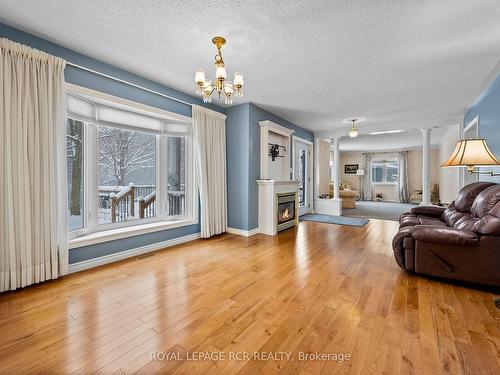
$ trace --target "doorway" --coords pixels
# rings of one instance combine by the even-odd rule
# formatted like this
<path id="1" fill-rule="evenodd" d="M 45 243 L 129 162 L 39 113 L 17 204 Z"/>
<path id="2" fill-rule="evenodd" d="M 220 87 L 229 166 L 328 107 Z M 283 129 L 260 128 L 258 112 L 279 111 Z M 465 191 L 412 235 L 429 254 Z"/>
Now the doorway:
<path id="1" fill-rule="evenodd" d="M 304 139 L 294 136 L 293 137 L 293 179 L 300 182 L 298 196 L 299 208 L 298 206 L 299 216 L 307 213 L 311 213 L 312 191 L 312 167 L 313 143 Z"/>

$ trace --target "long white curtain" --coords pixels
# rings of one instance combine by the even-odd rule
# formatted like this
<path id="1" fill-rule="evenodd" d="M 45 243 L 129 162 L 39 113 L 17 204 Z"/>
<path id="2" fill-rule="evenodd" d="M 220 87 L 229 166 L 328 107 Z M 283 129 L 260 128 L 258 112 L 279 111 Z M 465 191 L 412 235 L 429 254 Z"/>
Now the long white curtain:
<path id="1" fill-rule="evenodd" d="M 363 154 L 364 158 L 364 169 L 365 173 L 363 177 L 363 195 L 362 199 L 366 201 L 370 201 L 373 200 L 373 195 L 371 182 L 372 178 L 371 163 L 372 158 L 372 154 L 370 153 L 365 153 Z"/>
<path id="2" fill-rule="evenodd" d="M 226 148 L 225 115 L 197 106 L 193 105 L 192 111 L 193 123 L 193 137 L 196 173 L 200 196 L 201 213 L 200 214 L 201 236 L 207 238 L 227 231 L 227 202 L 226 179 Z"/>
<path id="3" fill-rule="evenodd" d="M 68 271 L 66 206 L 66 151 L 64 88 L 64 60 L 2 38 L 0 42 L 0 230 L 0 291 L 12 290 L 35 283 L 56 278 Z"/>
<path id="4" fill-rule="evenodd" d="M 406 203 L 410 202 L 409 186 L 408 179 L 407 156 L 407 151 L 403 151 L 398 153 L 398 185 L 399 199 L 401 203 Z"/>

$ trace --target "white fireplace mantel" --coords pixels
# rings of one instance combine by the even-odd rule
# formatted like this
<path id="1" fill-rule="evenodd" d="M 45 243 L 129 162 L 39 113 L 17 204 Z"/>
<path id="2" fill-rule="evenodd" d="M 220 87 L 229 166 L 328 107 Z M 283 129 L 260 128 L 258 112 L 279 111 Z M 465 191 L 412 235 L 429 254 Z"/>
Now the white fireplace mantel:
<path id="1" fill-rule="evenodd" d="M 298 193 L 300 181 L 288 180 L 276 180 L 262 179 L 256 181 L 258 185 L 259 197 L 259 214 L 258 218 L 259 226 L 259 232 L 264 234 L 273 235 L 277 234 L 277 194 L 282 193 Z M 295 203 L 296 211 L 298 208 L 298 194 L 296 194 L 296 199 Z M 296 212 L 295 216 L 296 226 L 298 222 L 298 213 Z"/>

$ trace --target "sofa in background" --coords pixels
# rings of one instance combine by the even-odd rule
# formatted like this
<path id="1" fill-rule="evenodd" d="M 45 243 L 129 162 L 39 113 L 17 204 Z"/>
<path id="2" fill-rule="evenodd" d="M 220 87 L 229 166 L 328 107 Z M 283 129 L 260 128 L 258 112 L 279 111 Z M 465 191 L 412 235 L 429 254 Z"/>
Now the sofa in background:
<path id="1" fill-rule="evenodd" d="M 447 207 L 425 206 L 415 207 L 409 212 L 402 214 L 400 218 L 400 228 L 393 240 L 394 255 L 398 265 L 405 270 L 417 273 L 451 279 L 500 286 L 500 184 L 489 182 L 476 182 L 462 188 L 455 200 Z"/>
<path id="2" fill-rule="evenodd" d="M 346 183 L 341 183 L 340 185 L 339 196 L 342 200 L 342 208 L 356 208 L 356 204 L 355 202 L 356 198 L 358 195 L 358 191 L 352 189 L 351 185 Z M 330 185 L 330 197 L 333 197 L 334 193 L 334 185 L 332 182 Z"/>

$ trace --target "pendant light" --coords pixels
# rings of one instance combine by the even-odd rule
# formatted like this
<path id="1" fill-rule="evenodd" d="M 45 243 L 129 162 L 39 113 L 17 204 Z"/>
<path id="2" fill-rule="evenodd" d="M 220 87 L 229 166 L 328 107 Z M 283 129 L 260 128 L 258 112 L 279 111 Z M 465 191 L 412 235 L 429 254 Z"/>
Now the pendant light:
<path id="1" fill-rule="evenodd" d="M 355 121 L 358 120 L 354 118 L 350 120 L 352 121 L 352 127 L 349 131 L 349 137 L 353 138 L 357 137 L 359 132 L 358 131 L 357 127 L 355 125 Z"/>

